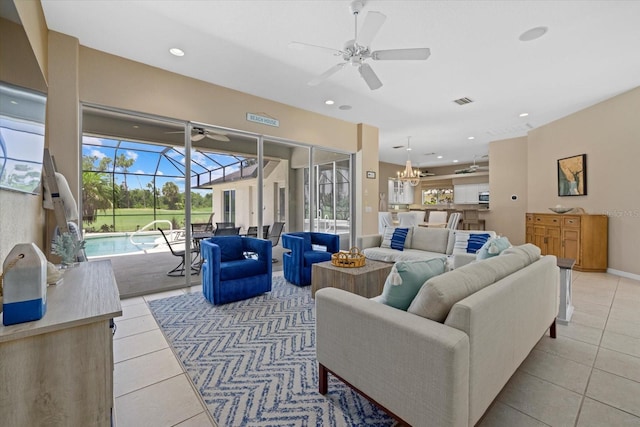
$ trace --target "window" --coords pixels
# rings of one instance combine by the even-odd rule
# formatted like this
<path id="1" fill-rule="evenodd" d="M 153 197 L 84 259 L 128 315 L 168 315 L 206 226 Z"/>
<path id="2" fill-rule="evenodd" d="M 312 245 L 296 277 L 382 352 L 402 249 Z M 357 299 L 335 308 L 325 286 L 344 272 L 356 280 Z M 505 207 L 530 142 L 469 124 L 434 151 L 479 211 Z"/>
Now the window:
<path id="1" fill-rule="evenodd" d="M 235 190 L 224 190 L 223 195 L 223 211 L 224 219 L 223 217 L 224 222 L 231 222 L 235 223 Z"/>

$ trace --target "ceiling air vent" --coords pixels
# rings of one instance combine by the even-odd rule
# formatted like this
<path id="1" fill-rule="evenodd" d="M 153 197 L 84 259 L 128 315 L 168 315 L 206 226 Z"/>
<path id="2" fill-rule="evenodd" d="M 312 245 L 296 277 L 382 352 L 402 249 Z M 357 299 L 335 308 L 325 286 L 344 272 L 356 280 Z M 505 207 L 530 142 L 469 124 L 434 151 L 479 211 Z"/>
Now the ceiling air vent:
<path id="1" fill-rule="evenodd" d="M 457 99 L 453 101 L 459 105 L 463 105 L 468 104 L 473 102 L 473 100 L 467 97 L 462 97 L 464 98 Z"/>

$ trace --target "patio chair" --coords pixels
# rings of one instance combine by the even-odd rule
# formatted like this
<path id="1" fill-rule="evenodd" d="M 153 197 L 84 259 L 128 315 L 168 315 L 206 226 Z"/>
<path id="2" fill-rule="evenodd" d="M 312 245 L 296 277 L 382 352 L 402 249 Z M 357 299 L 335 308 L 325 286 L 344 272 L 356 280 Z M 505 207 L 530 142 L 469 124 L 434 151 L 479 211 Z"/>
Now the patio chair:
<path id="1" fill-rule="evenodd" d="M 170 242 L 166 235 L 162 229 L 158 228 L 171 252 L 175 256 L 181 258 L 181 261 L 179 265 L 167 273 L 168 276 L 176 277 L 179 276 L 184 276 L 186 267 L 185 265 L 186 241 L 176 242 Z M 197 250 L 194 248 L 190 248 L 189 260 L 191 275 L 197 274 L 201 271 L 198 267 L 194 267 L 191 263 L 192 259 L 191 254 L 197 254 Z M 179 243 L 182 249 L 174 249 L 174 244 Z"/>
<path id="2" fill-rule="evenodd" d="M 216 222 L 216 229 L 225 228 L 233 228 L 235 227 L 235 223 L 233 222 Z"/>
<path id="3" fill-rule="evenodd" d="M 228 227 L 220 228 L 220 227 L 215 230 L 213 235 L 216 236 L 222 236 L 239 235 L 239 232 L 241 227 Z"/>
<path id="4" fill-rule="evenodd" d="M 249 226 L 246 235 L 248 237 L 253 237 L 257 238 L 258 236 L 258 227 L 256 226 Z M 267 239 L 268 239 L 269 233 L 269 226 L 264 224 L 263 229 L 263 234 L 262 238 Z"/>
<path id="5" fill-rule="evenodd" d="M 311 284 L 311 276 L 312 264 L 325 261 L 330 261 L 333 253 L 339 252 L 340 244 L 340 240 L 338 235 L 334 234 L 315 232 L 296 232 L 292 233 L 284 233 L 282 237 L 282 243 L 283 247 L 291 251 L 283 254 L 283 258 L 284 276 L 287 281 L 298 286 L 305 286 Z"/>
<path id="6" fill-rule="evenodd" d="M 212 220 L 215 213 L 211 213 L 209 218 L 207 222 L 203 223 L 192 223 L 191 226 L 192 228 L 192 232 L 213 232 L 213 225 Z"/>
<path id="7" fill-rule="evenodd" d="M 265 238 L 271 241 L 272 248 L 278 245 L 285 223 L 283 222 L 274 222 L 268 234 Z M 272 258 L 272 263 L 278 263 L 278 259 Z"/>
<path id="8" fill-rule="evenodd" d="M 201 241 L 202 274 L 203 294 L 208 301 L 215 305 L 246 299 L 271 291 L 272 285 L 272 247 L 268 241 L 251 237 L 233 236 L 214 237 Z M 247 258 L 243 255 L 247 252 L 256 253 L 255 257 Z"/>

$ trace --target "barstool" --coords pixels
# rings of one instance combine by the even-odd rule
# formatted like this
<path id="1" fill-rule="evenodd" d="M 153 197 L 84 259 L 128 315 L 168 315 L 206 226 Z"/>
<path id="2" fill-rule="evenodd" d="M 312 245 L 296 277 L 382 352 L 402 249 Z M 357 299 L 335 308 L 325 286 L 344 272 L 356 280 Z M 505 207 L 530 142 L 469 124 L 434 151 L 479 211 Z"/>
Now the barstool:
<path id="1" fill-rule="evenodd" d="M 477 210 L 474 209 L 470 210 L 463 210 L 462 218 L 462 226 L 463 230 L 485 230 L 485 220 L 479 219 L 479 215 Z"/>

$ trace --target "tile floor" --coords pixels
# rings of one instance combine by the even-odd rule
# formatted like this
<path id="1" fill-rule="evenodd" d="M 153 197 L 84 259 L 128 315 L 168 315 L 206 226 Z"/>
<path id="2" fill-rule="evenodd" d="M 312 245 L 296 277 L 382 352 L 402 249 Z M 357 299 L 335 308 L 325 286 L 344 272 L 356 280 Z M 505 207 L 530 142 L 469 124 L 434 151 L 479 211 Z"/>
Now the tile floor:
<path id="1" fill-rule="evenodd" d="M 573 272 L 573 302 L 575 312 L 569 325 L 558 325 L 558 339 L 543 337 L 498 396 L 479 424 L 480 427 L 549 426 L 596 427 L 640 426 L 640 282 L 608 274 Z M 115 418 L 117 427 L 132 426 L 215 426 L 204 405 L 168 344 L 148 308 L 147 301 L 188 292 L 201 292 L 200 286 L 123 300 L 123 316 L 116 319 L 117 330 L 114 339 L 115 370 L 114 374 Z"/>

